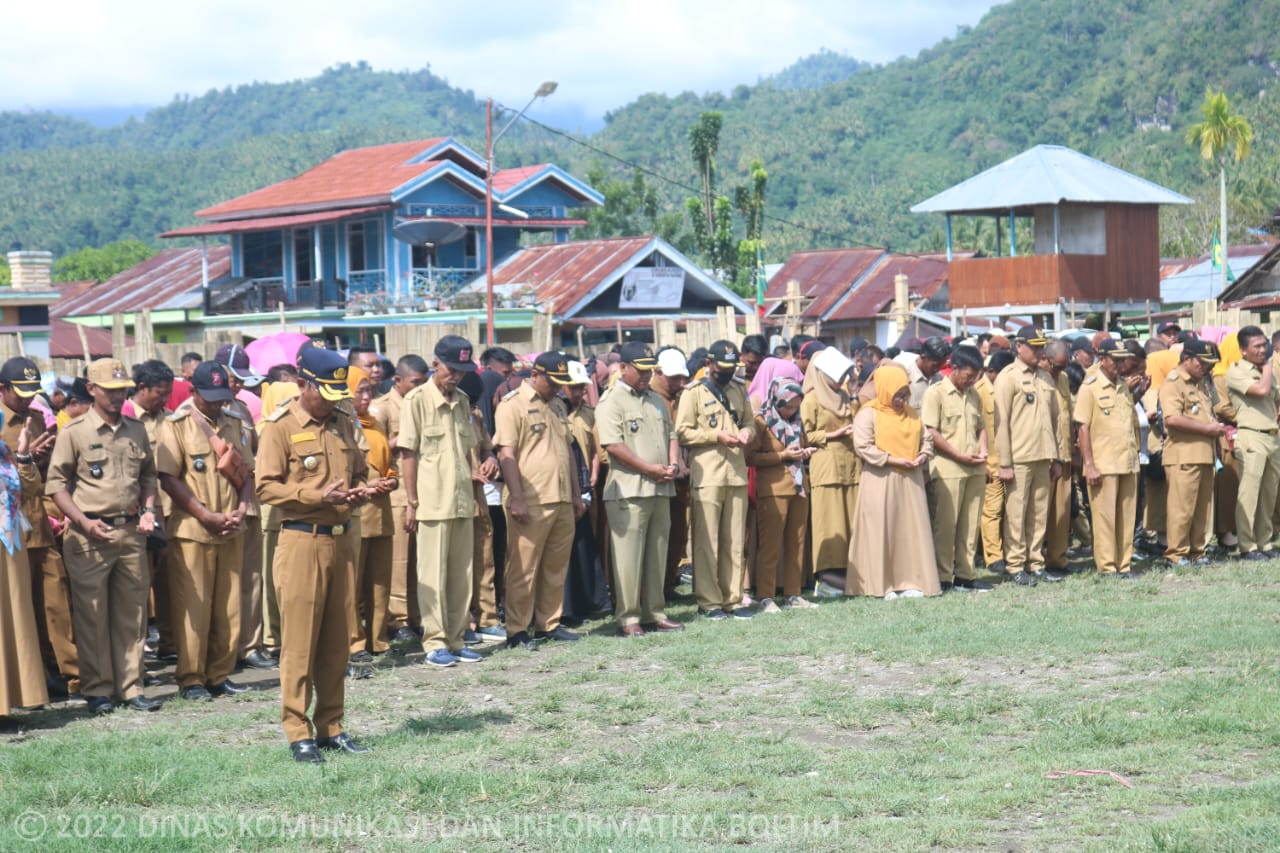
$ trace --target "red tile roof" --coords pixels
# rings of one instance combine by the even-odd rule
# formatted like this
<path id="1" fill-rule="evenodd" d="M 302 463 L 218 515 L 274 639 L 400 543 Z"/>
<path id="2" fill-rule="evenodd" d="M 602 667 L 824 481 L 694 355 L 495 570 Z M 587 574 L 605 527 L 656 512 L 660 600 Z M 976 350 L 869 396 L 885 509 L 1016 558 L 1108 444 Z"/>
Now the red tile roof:
<path id="1" fill-rule="evenodd" d="M 499 170 L 494 173 L 493 180 L 493 186 L 495 193 L 504 193 L 521 182 L 532 177 L 540 171 L 548 167 L 546 163 L 537 165 Z"/>
<path id="2" fill-rule="evenodd" d="M 53 318 L 101 315 L 117 312 L 131 312 L 145 308 L 154 309 L 192 307 L 189 294 L 202 286 L 201 248 L 169 249 L 103 282 L 59 302 L 49 310 Z M 230 246 L 220 245 L 208 247 L 209 280 L 213 281 L 230 273 Z"/>
<path id="3" fill-rule="evenodd" d="M 768 282 L 765 298 L 772 314 L 784 313 L 786 309 L 783 303 L 768 301 L 786 297 L 788 282 L 795 280 L 799 285 L 802 293 L 809 301 L 802 311 L 805 318 L 820 318 L 885 252 L 881 249 L 832 249 L 794 252 L 784 265 Z"/>
<path id="4" fill-rule="evenodd" d="M 554 314 L 562 314 L 590 293 L 623 265 L 652 242 L 653 237 L 625 237 L 530 246 L 517 253 L 494 270 L 494 286 L 526 286 L 535 288 L 540 302 L 550 302 Z"/>
<path id="5" fill-rule="evenodd" d="M 319 207 L 387 203 L 394 189 L 439 165 L 438 161 L 410 162 L 417 156 L 441 143 L 444 137 L 353 149 L 341 152 L 299 175 L 197 212 L 197 216 L 210 219 L 238 217 L 250 214 L 266 215 Z"/>
<path id="6" fill-rule="evenodd" d="M 302 214 L 220 221 L 214 223 L 171 230 L 159 235 L 166 238 L 189 236 L 218 235 L 265 230 L 271 230 L 323 223 L 361 214 L 385 210 L 389 206 L 369 206 Z"/>
<path id="7" fill-rule="evenodd" d="M 827 323 L 872 318 L 884 312 L 894 299 L 894 280 L 899 273 L 908 276 L 908 289 L 913 300 L 932 298 L 947 281 L 948 263 L 944 255 L 917 256 L 913 255 L 887 255 L 869 276 L 841 302 L 834 309 L 825 319 Z"/>
<path id="8" fill-rule="evenodd" d="M 58 319 L 52 319 L 49 352 L 51 358 L 84 358 L 84 353 L 79 334 L 75 325 L 69 321 Z M 112 334 L 110 330 L 98 328 L 84 327 L 85 338 L 89 345 L 90 357 L 114 355 L 112 343 Z M 132 336 L 126 336 L 126 345 L 132 345 L 133 340 Z"/>

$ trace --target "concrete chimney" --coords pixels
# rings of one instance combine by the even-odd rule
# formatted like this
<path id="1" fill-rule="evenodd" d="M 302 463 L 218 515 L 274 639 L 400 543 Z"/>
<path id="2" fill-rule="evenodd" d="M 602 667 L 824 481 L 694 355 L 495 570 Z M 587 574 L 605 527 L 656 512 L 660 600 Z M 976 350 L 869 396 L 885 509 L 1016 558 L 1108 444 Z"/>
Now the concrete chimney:
<path id="1" fill-rule="evenodd" d="M 14 288 L 47 291 L 52 289 L 52 253 L 48 251 L 14 251 L 6 254 L 11 273 L 11 283 Z"/>

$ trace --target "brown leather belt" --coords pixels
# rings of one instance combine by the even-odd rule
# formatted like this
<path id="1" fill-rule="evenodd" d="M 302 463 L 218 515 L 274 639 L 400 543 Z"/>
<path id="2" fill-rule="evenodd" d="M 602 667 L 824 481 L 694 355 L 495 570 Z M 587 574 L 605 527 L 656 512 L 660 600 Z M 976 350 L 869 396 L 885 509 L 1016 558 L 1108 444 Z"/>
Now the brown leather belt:
<path id="1" fill-rule="evenodd" d="M 299 521 L 281 521 L 281 528 L 294 531 L 303 532 L 315 535 L 321 535 L 337 537 L 343 535 L 349 527 L 343 524 L 331 525 L 316 524 Z"/>

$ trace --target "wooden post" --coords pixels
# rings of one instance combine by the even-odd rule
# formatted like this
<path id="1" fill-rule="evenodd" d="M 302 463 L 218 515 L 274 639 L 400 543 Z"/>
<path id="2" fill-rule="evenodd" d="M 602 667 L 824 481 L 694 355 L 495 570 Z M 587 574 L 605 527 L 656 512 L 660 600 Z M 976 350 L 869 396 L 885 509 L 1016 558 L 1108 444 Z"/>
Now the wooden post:
<path id="1" fill-rule="evenodd" d="M 28 356 L 26 355 L 22 332 L 18 331 L 15 336 L 19 356 L 24 357 Z"/>
<path id="2" fill-rule="evenodd" d="M 620 320 L 616 322 L 616 340 L 619 346 L 623 343 L 623 333 L 622 326 Z"/>
<path id="3" fill-rule="evenodd" d="M 1111 299 L 1107 298 L 1105 305 L 1104 330 L 1109 331 L 1111 324 Z"/>
<path id="4" fill-rule="evenodd" d="M 578 324 L 576 331 L 576 337 L 578 353 L 580 360 L 585 358 L 584 331 L 584 325 Z"/>
<path id="5" fill-rule="evenodd" d="M 85 328 L 81 323 L 73 323 L 77 331 L 81 344 L 83 356 L 86 366 L 92 360 L 92 356 Z"/>
<path id="6" fill-rule="evenodd" d="M 1076 300 L 1073 296 L 1070 303 L 1070 322 L 1072 329 L 1076 328 Z"/>
<path id="7" fill-rule="evenodd" d="M 1150 298 L 1145 301 L 1146 318 L 1148 327 L 1148 334 L 1152 334 L 1152 315 Z"/>
<path id="8" fill-rule="evenodd" d="M 284 300 L 283 299 L 278 303 L 279 315 L 279 319 L 280 331 L 283 332 L 287 330 L 286 325 L 286 313 Z"/>
<path id="9" fill-rule="evenodd" d="M 125 323 L 123 313 L 114 313 L 112 316 L 112 346 L 113 354 L 123 354 L 126 344 Z"/>

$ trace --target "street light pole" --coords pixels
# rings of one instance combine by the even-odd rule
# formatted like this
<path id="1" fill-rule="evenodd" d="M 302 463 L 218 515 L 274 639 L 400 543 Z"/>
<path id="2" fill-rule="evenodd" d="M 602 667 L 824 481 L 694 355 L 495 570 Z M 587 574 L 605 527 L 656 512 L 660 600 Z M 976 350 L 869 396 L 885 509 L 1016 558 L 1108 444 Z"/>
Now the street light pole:
<path id="1" fill-rule="evenodd" d="M 491 347 L 496 344 L 496 335 L 494 319 L 493 242 L 493 197 L 494 145 L 506 132 L 533 104 L 537 99 L 546 97 L 554 93 L 558 85 L 555 81 L 547 81 L 540 85 L 528 103 L 494 136 L 492 127 L 493 99 L 489 98 L 486 104 L 486 139 L 485 218 L 486 292 L 486 333 L 487 345 Z"/>

